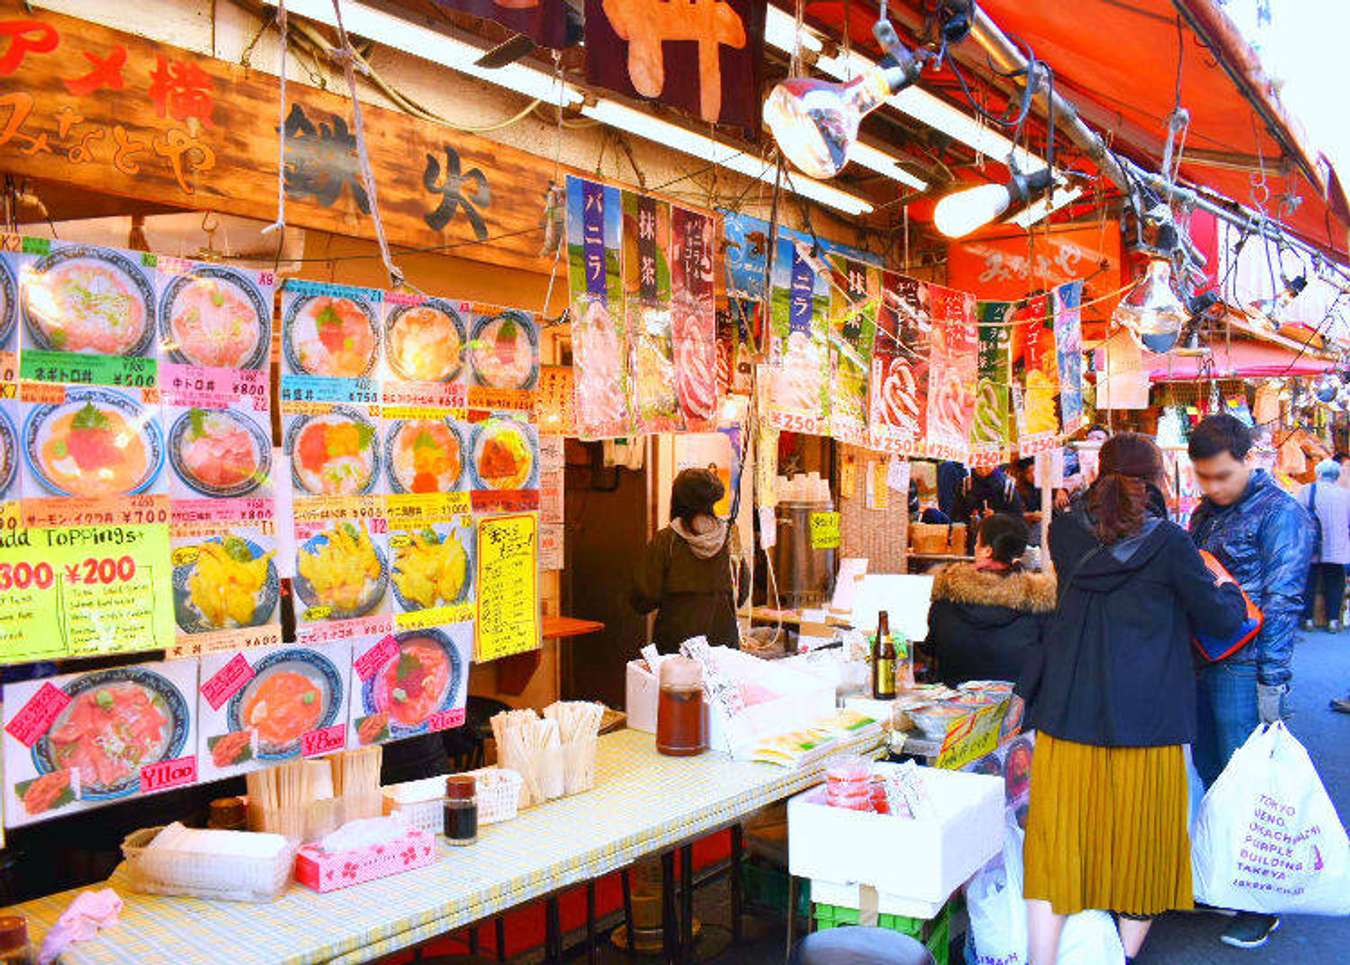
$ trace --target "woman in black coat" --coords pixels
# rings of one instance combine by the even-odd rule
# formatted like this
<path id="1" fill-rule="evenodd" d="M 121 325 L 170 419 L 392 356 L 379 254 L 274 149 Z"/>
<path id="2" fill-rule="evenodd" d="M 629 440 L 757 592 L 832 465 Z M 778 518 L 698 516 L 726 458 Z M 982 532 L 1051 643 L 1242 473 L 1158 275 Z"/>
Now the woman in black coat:
<path id="1" fill-rule="evenodd" d="M 1168 910 L 1193 908 L 1185 745 L 1194 741 L 1197 703 L 1190 642 L 1195 632 L 1229 638 L 1241 627 L 1246 609 L 1240 592 L 1231 582 L 1217 586 L 1186 532 L 1168 520 L 1160 486 L 1164 474 L 1161 453 L 1149 437 L 1128 433 L 1114 436 L 1100 450 L 1100 478 L 1070 512 L 1052 522 L 1049 543 L 1058 579 L 1059 606 L 1047 629 L 1044 644 L 1017 688 L 1028 701 L 1027 724 L 1037 730 L 1026 838 L 1024 895 L 1028 903 L 1030 965 L 1054 964 L 1064 917 L 1090 907 L 1117 912 L 1126 956 L 1137 956 L 1153 916 Z"/>
<path id="2" fill-rule="evenodd" d="M 1044 626 L 1056 603 L 1055 580 L 1051 576 L 1026 572 L 1019 563 L 1030 537 L 1026 523 L 1015 515 L 999 514 L 986 518 L 979 527 L 973 563 L 956 563 L 938 571 L 932 589 L 928 635 L 924 646 L 936 659 L 938 680 L 952 687 L 970 680 L 1018 680 L 1028 660 L 1040 645 Z"/>

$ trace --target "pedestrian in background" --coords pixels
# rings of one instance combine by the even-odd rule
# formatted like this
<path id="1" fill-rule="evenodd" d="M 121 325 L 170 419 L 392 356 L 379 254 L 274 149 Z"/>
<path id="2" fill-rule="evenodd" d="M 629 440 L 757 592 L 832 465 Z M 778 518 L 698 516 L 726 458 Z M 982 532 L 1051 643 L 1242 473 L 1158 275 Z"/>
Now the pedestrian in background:
<path id="1" fill-rule="evenodd" d="M 1309 568 L 1303 617 L 1305 630 L 1313 630 L 1319 586 L 1324 597 L 1327 628 L 1334 633 L 1341 631 L 1341 617 L 1346 581 L 1346 565 L 1350 563 L 1350 491 L 1338 485 L 1342 472 L 1340 465 L 1331 458 L 1317 464 L 1315 482 L 1304 486 L 1296 498 L 1320 523 L 1320 548 Z"/>

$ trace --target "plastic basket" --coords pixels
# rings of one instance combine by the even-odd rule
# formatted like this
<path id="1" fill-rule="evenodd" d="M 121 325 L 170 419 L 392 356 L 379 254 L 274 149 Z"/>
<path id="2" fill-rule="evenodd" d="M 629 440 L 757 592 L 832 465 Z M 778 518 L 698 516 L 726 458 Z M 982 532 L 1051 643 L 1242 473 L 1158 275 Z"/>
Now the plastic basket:
<path id="1" fill-rule="evenodd" d="M 492 824 L 512 819 L 518 815 L 523 779 L 518 772 L 507 768 L 489 767 L 468 773 L 476 779 L 476 791 L 478 806 L 478 821 L 480 825 Z"/>
<path id="2" fill-rule="evenodd" d="M 442 803 L 445 791 L 445 777 L 431 778 L 384 787 L 384 814 L 400 813 L 408 826 L 438 834 L 442 832 L 444 822 Z M 466 773 L 475 778 L 478 813 L 478 822 L 480 826 L 509 820 L 517 816 L 523 781 L 520 775 L 513 770 L 495 767 L 489 767 Z"/>
<path id="3" fill-rule="evenodd" d="M 248 902 L 265 902 L 275 900 L 286 888 L 291 878 L 296 850 L 296 843 L 289 843 L 272 859 L 218 854 L 208 855 L 176 851 L 170 848 L 152 849 L 148 847 L 164 827 L 153 827 L 131 832 L 122 843 L 129 887 L 133 892 Z"/>

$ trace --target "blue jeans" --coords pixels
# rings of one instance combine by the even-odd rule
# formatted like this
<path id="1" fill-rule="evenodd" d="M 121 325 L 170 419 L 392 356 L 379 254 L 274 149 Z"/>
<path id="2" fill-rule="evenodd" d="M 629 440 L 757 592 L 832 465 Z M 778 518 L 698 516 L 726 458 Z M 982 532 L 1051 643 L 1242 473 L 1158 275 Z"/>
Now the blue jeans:
<path id="1" fill-rule="evenodd" d="M 1255 663 L 1237 663 L 1223 661 L 1203 666 L 1197 673 L 1198 697 L 1197 701 L 1198 719 L 1197 740 L 1192 752 L 1196 769 L 1207 788 L 1213 784 L 1235 751 L 1244 743 L 1260 723 L 1257 699 L 1257 669 Z"/>

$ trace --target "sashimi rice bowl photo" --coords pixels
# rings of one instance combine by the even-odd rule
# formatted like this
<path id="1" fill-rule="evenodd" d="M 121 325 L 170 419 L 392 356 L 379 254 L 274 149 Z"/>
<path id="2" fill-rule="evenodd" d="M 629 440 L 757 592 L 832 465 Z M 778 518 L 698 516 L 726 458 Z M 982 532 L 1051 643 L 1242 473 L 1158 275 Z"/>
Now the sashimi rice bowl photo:
<path id="1" fill-rule="evenodd" d="M 190 717 L 185 698 L 171 681 L 149 669 L 133 667 L 92 673 L 74 679 L 62 689 L 72 699 L 32 749 L 33 762 L 40 774 L 76 769 L 81 798 L 96 800 L 118 799 L 138 791 L 141 767 L 183 755 Z"/>
<path id="2" fill-rule="evenodd" d="M 225 266 L 201 265 L 172 279 L 162 294 L 159 309 L 161 335 L 171 358 L 178 363 L 221 368 L 258 369 L 265 363 L 270 345 L 271 303 L 243 273 Z"/>
<path id="3" fill-rule="evenodd" d="M 533 323 L 526 314 L 516 311 L 507 311 L 496 315 L 479 319 L 474 328 L 470 357 L 472 366 L 478 385 L 501 389 L 532 389 L 537 381 L 539 359 L 538 336 Z"/>
<path id="4" fill-rule="evenodd" d="M 296 647 L 283 649 L 266 654 L 254 664 L 254 677 L 229 700 L 227 715 L 231 732 L 251 731 L 257 734 L 257 756 L 261 759 L 278 759 L 296 756 L 301 751 L 301 739 L 304 734 L 332 725 L 336 721 L 343 696 L 343 677 L 329 658 L 316 650 Z"/>
<path id="5" fill-rule="evenodd" d="M 139 494 L 153 486 L 163 467 L 165 452 L 159 424 L 147 408 L 126 393 L 104 388 L 67 388 L 65 403 L 35 405 L 27 416 L 22 435 L 23 451 L 29 470 L 41 486 L 54 495 L 78 497 L 106 497 Z"/>
<path id="6" fill-rule="evenodd" d="M 328 377 L 357 378 L 370 374 L 378 354 L 379 332 L 372 308 L 366 303 L 349 298 L 316 295 L 299 297 L 290 305 L 283 327 L 283 351 L 292 370 L 298 373 Z"/>
<path id="7" fill-rule="evenodd" d="M 422 732 L 432 714 L 453 709 L 464 672 L 460 650 L 443 630 L 431 628 L 426 630 L 402 632 L 396 636 L 397 651 L 363 686 L 362 697 L 365 713 L 373 715 L 387 715 L 387 727 L 395 738 Z"/>
<path id="8" fill-rule="evenodd" d="M 138 265 L 120 252 L 93 246 L 76 245 L 57 249 L 24 271 L 20 285 L 24 321 L 33 346 L 39 349 L 116 356 L 142 356 L 148 353 L 154 342 L 153 315 L 154 293 L 148 278 Z"/>
<path id="9" fill-rule="evenodd" d="M 262 427 L 240 411 L 192 408 L 179 415 L 169 429 L 169 458 L 179 478 L 195 492 L 214 497 L 241 497 L 253 493 L 266 483 L 270 471 L 271 444 Z"/>
<path id="10" fill-rule="evenodd" d="M 391 489 L 397 493 L 425 493 L 450 492 L 459 489 L 463 472 L 463 441 L 457 426 L 449 419 L 433 420 L 402 420 L 393 422 L 388 428 L 386 455 Z"/>
<path id="11" fill-rule="evenodd" d="M 376 483 L 380 457 L 376 428 L 370 419 L 356 409 L 343 406 L 323 415 L 301 416 L 292 423 L 286 434 L 286 450 L 291 454 L 292 474 L 297 491 L 312 495 L 345 496 L 369 493 Z"/>
<path id="12" fill-rule="evenodd" d="M 451 382 L 461 374 L 466 337 L 464 323 L 458 312 L 445 301 L 434 299 L 420 304 L 397 305 L 389 309 L 386 321 L 385 343 L 387 361 L 392 372 L 400 378 L 413 381 Z"/>

